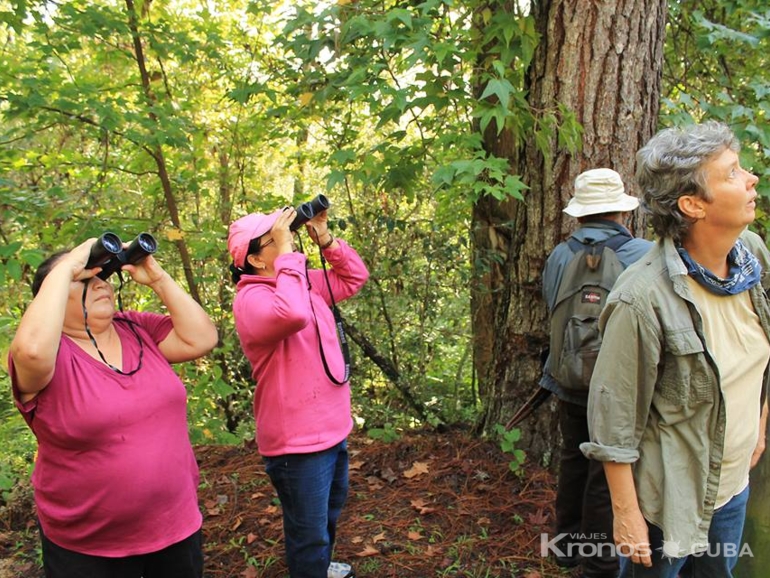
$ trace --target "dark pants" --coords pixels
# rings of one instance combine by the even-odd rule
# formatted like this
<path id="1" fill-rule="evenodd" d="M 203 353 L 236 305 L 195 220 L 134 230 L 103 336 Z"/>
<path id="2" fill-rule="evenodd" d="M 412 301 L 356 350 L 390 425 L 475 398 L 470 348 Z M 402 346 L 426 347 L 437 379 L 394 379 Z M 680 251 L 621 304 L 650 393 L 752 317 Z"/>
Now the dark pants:
<path id="1" fill-rule="evenodd" d="M 44 570 L 46 578 L 203 578 L 202 534 L 200 529 L 189 537 L 162 550 L 152 553 L 116 558 L 112 558 L 83 554 L 60 547 L 49 540 L 40 530 Z"/>
<path id="2" fill-rule="evenodd" d="M 582 564 L 583 574 L 586 578 L 610 578 L 618 575 L 619 563 L 614 551 L 612 506 L 608 487 L 601 462 L 587 459 L 579 449 L 579 444 L 589 441 L 586 407 L 559 400 L 560 427 L 563 440 L 559 470 L 556 503 L 557 534 L 569 534 L 557 544 L 567 559 L 574 558 Z"/>

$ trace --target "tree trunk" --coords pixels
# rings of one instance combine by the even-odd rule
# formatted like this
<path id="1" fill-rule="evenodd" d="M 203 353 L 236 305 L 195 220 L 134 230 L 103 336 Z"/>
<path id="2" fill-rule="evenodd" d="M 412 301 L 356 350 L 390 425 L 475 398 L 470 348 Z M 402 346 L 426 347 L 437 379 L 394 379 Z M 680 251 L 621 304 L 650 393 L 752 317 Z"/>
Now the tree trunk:
<path id="1" fill-rule="evenodd" d="M 136 60 L 141 79 L 143 92 L 148 105 L 148 115 L 154 123 L 158 124 L 158 119 L 151 107 L 157 103 L 155 96 L 152 91 L 139 29 L 138 18 L 133 0 L 125 0 L 127 9 L 129 27 L 131 31 Z M 179 213 L 178 206 L 167 167 L 163 150 L 159 143 L 145 148 L 156 162 L 157 171 L 172 224 L 179 232 L 183 230 Z M 174 241 L 178 251 L 187 283 L 189 293 L 196 302 L 202 303 L 194 273 L 190 255 L 187 245 L 182 236 Z M 141 5 L 143 11 L 149 10 L 149 2 Z"/>
<path id="2" fill-rule="evenodd" d="M 511 169 L 530 187 L 523 202 L 512 199 L 501 203 L 487 197 L 476 204 L 473 215 L 473 236 L 477 281 L 472 290 L 475 364 L 485 405 L 482 427 L 487 430 L 497 423 L 504 423 L 537 386 L 548 344 L 547 313 L 542 296 L 541 275 L 546 256 L 577 224 L 561 212 L 570 198 L 575 177 L 589 168 L 608 167 L 620 172 L 630 194 L 637 194 L 634 180 L 635 152 L 654 134 L 657 120 L 667 3 L 663 0 L 592 2 L 585 0 L 554 0 L 532 4 L 541 40 L 529 69 L 529 105 L 536 111 L 553 110 L 560 104 L 573 111 L 584 128 L 581 152 L 574 154 L 558 146 L 555 134 L 551 139 L 551 157 L 547 160 L 538 150 L 532 135 L 525 135 L 520 150 L 507 129 L 498 134 L 493 126 L 484 137 L 487 152 L 510 159 Z M 522 444 L 534 458 L 547 460 L 557 441 L 557 424 L 552 405 L 547 404 L 520 426 L 524 435 Z M 643 230 L 639 217 L 630 226 L 638 233 Z"/>

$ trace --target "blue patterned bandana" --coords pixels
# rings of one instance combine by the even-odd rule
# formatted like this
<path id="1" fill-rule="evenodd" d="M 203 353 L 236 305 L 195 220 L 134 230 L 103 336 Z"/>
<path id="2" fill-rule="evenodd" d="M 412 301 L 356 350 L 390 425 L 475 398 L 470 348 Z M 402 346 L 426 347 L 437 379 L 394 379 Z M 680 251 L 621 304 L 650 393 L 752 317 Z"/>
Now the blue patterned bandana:
<path id="1" fill-rule="evenodd" d="M 729 267 L 728 277 L 723 279 L 715 275 L 710 271 L 694 261 L 683 247 L 677 247 L 678 252 L 687 268 L 688 274 L 698 283 L 712 293 L 723 296 L 739 294 L 759 283 L 762 269 L 758 260 L 745 246 L 741 241 L 737 240 L 736 244 L 730 251 L 727 258 Z"/>

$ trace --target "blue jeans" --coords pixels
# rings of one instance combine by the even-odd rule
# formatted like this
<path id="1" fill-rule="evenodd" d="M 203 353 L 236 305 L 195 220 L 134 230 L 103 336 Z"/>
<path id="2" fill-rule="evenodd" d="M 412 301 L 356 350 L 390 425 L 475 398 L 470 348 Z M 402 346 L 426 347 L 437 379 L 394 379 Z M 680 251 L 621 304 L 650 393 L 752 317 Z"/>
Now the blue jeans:
<path id="1" fill-rule="evenodd" d="M 335 539 L 337 522 L 346 499 L 348 490 L 348 462 L 347 441 L 343 441 L 324 451 L 306 454 L 291 454 L 265 458 L 266 470 L 278 494 L 282 507 L 286 557 L 291 578 L 326 578 Z"/>
<path id="2" fill-rule="evenodd" d="M 660 529 L 648 523 L 653 566 L 649 568 L 631 562 L 629 558 L 621 557 L 621 570 L 619 578 L 698 578 L 733 578 L 732 570 L 736 564 L 742 545 L 741 541 L 749 492 L 748 487 L 714 512 L 708 535 L 709 548 L 706 552 L 673 559 L 662 556 L 663 535 Z"/>

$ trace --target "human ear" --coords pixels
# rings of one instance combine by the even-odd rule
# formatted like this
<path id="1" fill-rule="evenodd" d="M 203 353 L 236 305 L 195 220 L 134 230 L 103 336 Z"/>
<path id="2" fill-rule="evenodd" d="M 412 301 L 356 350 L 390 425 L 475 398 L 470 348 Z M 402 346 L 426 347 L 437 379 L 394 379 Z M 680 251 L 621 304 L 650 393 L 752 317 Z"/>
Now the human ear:
<path id="1" fill-rule="evenodd" d="M 253 267 L 258 270 L 266 267 L 265 263 L 259 255 L 251 254 L 247 258 L 247 262 Z"/>
<path id="2" fill-rule="evenodd" d="M 705 206 L 705 202 L 701 197 L 690 195 L 683 195 L 677 200 L 678 207 L 681 213 L 688 218 L 695 220 L 699 220 L 705 218 L 706 214 Z"/>

